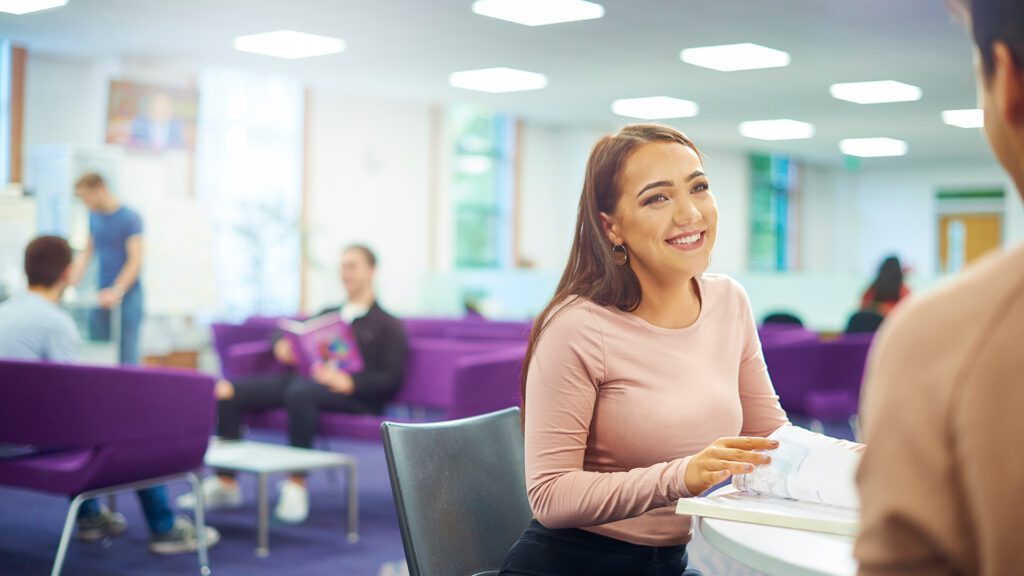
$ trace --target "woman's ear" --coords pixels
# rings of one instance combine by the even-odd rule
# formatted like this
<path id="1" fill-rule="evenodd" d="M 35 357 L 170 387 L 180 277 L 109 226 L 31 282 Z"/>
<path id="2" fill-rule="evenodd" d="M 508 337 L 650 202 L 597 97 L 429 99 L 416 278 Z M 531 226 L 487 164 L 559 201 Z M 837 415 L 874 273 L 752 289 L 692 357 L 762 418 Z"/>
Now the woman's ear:
<path id="1" fill-rule="evenodd" d="M 614 216 L 601 212 L 600 211 L 599 216 L 601 220 L 604 233 L 607 239 L 614 245 L 622 244 L 623 242 L 618 223 Z"/>

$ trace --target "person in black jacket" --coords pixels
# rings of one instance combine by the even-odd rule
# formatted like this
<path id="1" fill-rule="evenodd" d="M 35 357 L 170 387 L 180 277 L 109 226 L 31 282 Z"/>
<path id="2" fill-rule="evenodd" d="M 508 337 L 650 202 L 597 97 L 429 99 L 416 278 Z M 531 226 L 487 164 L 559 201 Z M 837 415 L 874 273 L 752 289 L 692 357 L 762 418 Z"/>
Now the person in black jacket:
<path id="1" fill-rule="evenodd" d="M 316 316 L 339 315 L 351 325 L 364 363 L 363 371 L 349 374 L 328 363 L 315 368 L 310 378 L 292 369 L 280 374 L 261 375 L 232 383 L 225 380 L 218 382 L 218 436 L 229 439 L 239 439 L 245 412 L 285 406 L 289 417 L 289 437 L 292 447 L 312 448 L 319 411 L 327 411 L 378 415 L 398 391 L 403 381 L 406 352 L 406 338 L 401 322 L 379 307 L 374 294 L 375 254 L 364 245 L 353 245 L 344 250 L 341 263 L 341 280 L 349 297 L 343 306 L 324 309 Z M 293 475 L 283 484 L 274 515 L 283 522 L 296 523 L 304 521 L 308 515 L 308 493 L 303 475 Z M 241 506 L 242 491 L 233 476 L 227 473 L 220 473 L 203 481 L 204 502 L 208 508 Z M 294 368 L 296 356 L 285 338 L 276 337 L 273 345 L 275 358 L 282 364 Z M 179 506 L 193 506 L 195 500 L 188 494 L 178 499 Z"/>

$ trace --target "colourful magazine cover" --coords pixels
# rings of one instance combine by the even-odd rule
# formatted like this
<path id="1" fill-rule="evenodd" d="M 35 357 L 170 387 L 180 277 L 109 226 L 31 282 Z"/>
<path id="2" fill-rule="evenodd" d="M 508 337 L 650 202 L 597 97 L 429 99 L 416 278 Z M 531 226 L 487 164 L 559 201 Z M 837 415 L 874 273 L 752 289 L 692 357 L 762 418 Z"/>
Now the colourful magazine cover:
<path id="1" fill-rule="evenodd" d="M 280 325 L 284 334 L 291 344 L 296 357 L 297 367 L 303 374 L 310 375 L 314 365 L 330 363 L 338 369 L 350 373 L 360 372 L 364 365 L 352 328 L 338 315 L 329 315 L 314 318 L 305 322 L 283 320 Z"/>

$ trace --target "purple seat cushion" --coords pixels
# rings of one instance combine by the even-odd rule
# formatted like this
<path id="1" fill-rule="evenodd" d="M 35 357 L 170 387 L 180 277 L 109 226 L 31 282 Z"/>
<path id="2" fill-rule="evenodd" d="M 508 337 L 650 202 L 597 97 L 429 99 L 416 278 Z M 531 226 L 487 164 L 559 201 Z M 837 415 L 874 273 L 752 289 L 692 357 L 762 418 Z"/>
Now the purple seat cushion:
<path id="1" fill-rule="evenodd" d="M 832 390 L 809 390 L 805 397 L 806 414 L 820 421 L 832 421 L 845 420 L 857 413 L 859 398 L 855 391 L 847 389 L 836 389 Z"/>

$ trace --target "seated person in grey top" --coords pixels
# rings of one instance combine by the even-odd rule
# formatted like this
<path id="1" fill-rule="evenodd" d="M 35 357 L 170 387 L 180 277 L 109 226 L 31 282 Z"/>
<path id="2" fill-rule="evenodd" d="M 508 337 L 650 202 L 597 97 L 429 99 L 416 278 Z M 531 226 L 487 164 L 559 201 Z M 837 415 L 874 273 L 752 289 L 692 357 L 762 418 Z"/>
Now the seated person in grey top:
<path id="1" fill-rule="evenodd" d="M 27 293 L 14 297 L 0 305 L 0 359 L 39 360 L 54 362 L 74 362 L 80 342 L 77 329 L 70 315 L 57 305 L 71 275 L 72 252 L 66 240 L 55 236 L 41 236 L 30 242 L 25 252 L 24 264 L 29 286 Z M 155 554 L 193 553 L 199 545 L 195 527 L 186 517 L 174 515 L 169 506 L 167 494 L 163 485 L 137 491 L 151 532 L 150 549 Z M 78 540 L 97 541 L 125 532 L 126 523 L 123 515 L 111 511 L 94 500 L 87 500 L 80 508 L 76 533 Z M 207 526 L 206 541 L 209 547 L 219 542 L 220 534 L 213 528 Z"/>
<path id="2" fill-rule="evenodd" d="M 25 255 L 25 270 L 28 276 L 29 288 L 24 294 L 16 295 L 0 305 L 0 358 L 26 360 L 41 360 L 55 362 L 73 362 L 80 343 L 79 335 L 71 316 L 57 305 L 63 291 L 68 284 L 70 256 L 70 249 L 63 238 L 43 236 L 30 243 Z"/>

